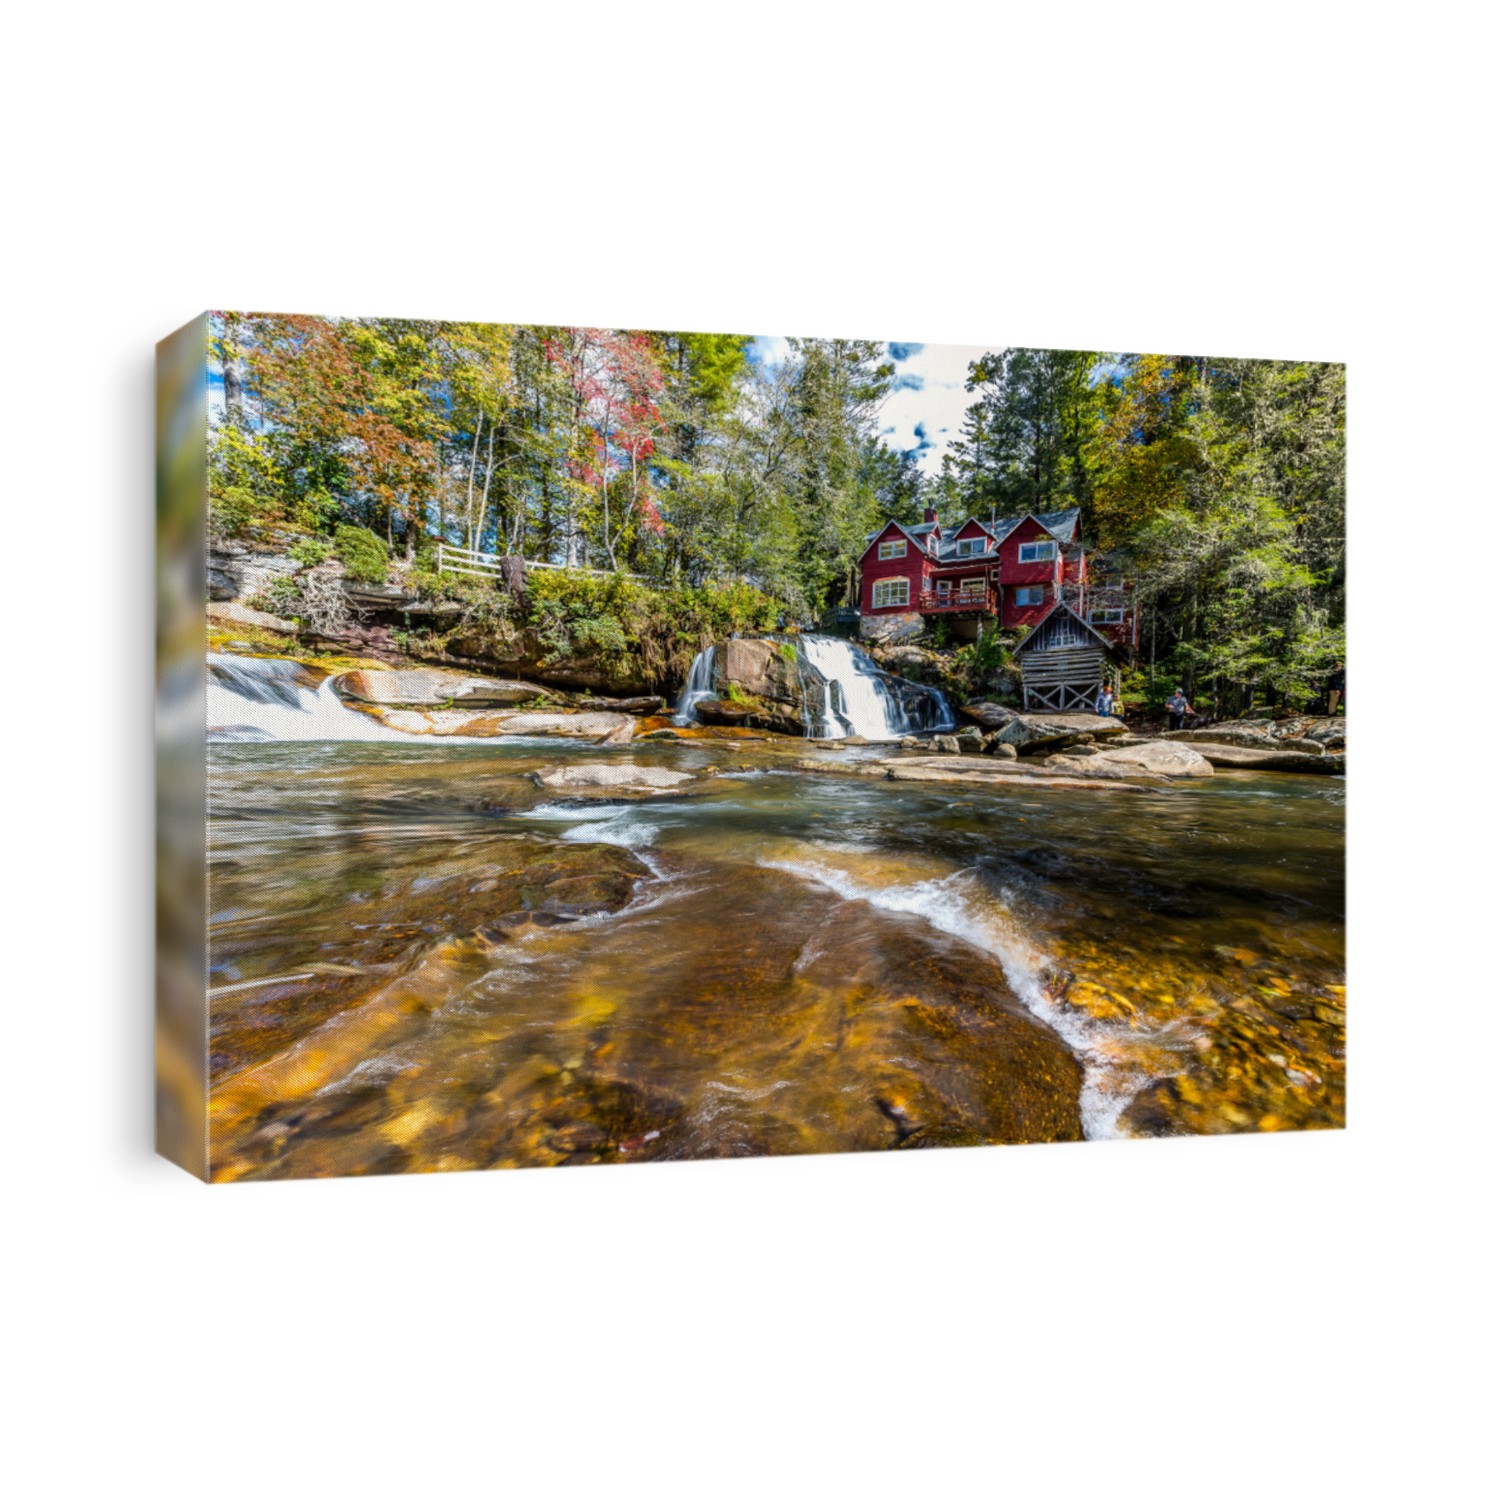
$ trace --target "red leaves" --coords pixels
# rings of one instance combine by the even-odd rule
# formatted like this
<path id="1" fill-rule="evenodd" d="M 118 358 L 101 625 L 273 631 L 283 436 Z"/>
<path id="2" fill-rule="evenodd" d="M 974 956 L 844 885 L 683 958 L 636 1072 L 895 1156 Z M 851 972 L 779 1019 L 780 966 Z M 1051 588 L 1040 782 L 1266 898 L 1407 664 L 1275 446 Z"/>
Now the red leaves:
<path id="1" fill-rule="evenodd" d="M 635 509 L 645 529 L 661 535 L 666 526 L 651 496 L 654 486 L 648 462 L 656 451 L 656 441 L 667 425 L 657 403 L 666 381 L 649 335 L 588 328 L 568 328 L 565 339 L 548 339 L 543 347 L 547 360 L 567 378 L 581 422 L 588 426 L 587 451 L 575 450 L 568 463 L 569 477 L 591 489 L 605 490 L 629 468 L 631 493 L 623 513 L 626 518 Z"/>

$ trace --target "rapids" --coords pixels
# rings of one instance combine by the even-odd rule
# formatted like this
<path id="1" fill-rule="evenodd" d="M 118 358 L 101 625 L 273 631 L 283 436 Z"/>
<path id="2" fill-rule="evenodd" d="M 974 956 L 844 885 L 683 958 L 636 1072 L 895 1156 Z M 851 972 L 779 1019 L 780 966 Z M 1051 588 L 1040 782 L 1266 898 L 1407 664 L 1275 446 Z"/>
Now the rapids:
<path id="1" fill-rule="evenodd" d="M 1027 1140 L 1339 1127 L 1343 1121 L 1343 781 L 1234 772 L 1146 796 L 867 780 L 797 770 L 797 743 L 642 742 L 609 752 L 611 760 L 717 773 L 680 797 L 566 800 L 535 785 L 528 772 L 601 754 L 561 742 L 439 744 L 330 738 L 214 745 L 210 751 L 212 1169 L 220 1179 L 868 1149 Z"/>
<path id="2" fill-rule="evenodd" d="M 212 654 L 208 655 L 207 718 L 209 739 L 214 742 L 277 741 L 398 741 L 411 739 L 346 706 L 333 689 L 332 680 L 293 660 Z"/>

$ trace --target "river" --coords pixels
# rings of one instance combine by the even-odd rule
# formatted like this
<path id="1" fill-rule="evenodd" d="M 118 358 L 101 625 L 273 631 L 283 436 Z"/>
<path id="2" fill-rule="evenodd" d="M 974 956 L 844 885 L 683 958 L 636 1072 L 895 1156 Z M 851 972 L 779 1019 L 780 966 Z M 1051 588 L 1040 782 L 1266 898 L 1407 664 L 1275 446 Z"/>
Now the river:
<path id="1" fill-rule="evenodd" d="M 1139 793 L 893 782 L 797 770 L 798 742 L 641 742 L 608 751 L 557 741 L 447 743 L 387 739 L 213 744 L 210 749 L 212 1172 L 219 1179 L 454 1169 L 1342 1126 L 1344 1106 L 1344 784 L 1341 778 L 1228 773 Z M 639 801 L 568 800 L 527 773 L 599 759 L 718 773 L 678 797 Z M 848 758 L 890 753 L 872 748 L 821 752 Z"/>

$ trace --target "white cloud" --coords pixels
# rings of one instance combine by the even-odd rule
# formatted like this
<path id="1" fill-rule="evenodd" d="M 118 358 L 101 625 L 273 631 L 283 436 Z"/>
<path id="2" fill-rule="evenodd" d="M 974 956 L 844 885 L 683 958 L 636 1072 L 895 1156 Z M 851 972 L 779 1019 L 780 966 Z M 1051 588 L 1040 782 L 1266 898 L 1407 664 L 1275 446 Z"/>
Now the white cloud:
<path id="1" fill-rule="evenodd" d="M 899 377 L 920 377 L 923 388 L 894 390 L 884 403 L 879 414 L 880 441 L 895 450 L 914 450 L 922 440 L 915 429 L 922 423 L 929 446 L 917 455 L 919 466 L 929 476 L 939 473 L 943 454 L 960 435 L 964 414 L 977 397 L 964 389 L 970 362 L 991 351 L 982 346 L 926 344 L 912 347 L 915 351 L 896 365 Z M 752 350 L 755 359 L 768 369 L 786 360 L 791 350 L 787 339 L 779 336 L 757 336 Z"/>
<path id="2" fill-rule="evenodd" d="M 752 354 L 765 367 L 770 368 L 785 361 L 790 353 L 790 346 L 787 338 L 779 336 L 757 336 L 754 341 Z"/>
<path id="3" fill-rule="evenodd" d="M 915 449 L 921 440 L 915 429 L 922 424 L 930 446 L 916 456 L 923 473 L 934 476 L 940 469 L 943 453 L 958 438 L 966 410 L 978 397 L 964 388 L 970 362 L 991 351 L 981 346 L 927 344 L 897 366 L 899 374 L 921 376 L 924 385 L 921 390 L 900 389 L 890 394 L 881 410 L 882 441 L 889 447 L 900 450 Z"/>

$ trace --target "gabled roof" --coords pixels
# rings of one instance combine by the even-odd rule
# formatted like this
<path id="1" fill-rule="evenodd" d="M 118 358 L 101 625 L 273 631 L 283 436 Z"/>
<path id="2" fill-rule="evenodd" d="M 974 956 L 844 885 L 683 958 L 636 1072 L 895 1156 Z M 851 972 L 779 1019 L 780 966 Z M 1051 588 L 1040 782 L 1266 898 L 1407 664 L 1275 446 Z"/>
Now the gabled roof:
<path id="1" fill-rule="evenodd" d="M 1063 610 L 1075 620 L 1086 632 L 1091 635 L 1111 654 L 1118 655 L 1118 649 L 1115 644 L 1096 630 L 1075 610 L 1059 598 L 1032 626 L 1025 637 L 1015 648 L 1016 655 L 1024 652 L 1038 639 L 1043 628 L 1059 610 Z"/>
<path id="2" fill-rule="evenodd" d="M 924 554 L 928 552 L 926 534 L 934 529 L 931 525 L 909 527 L 897 521 L 889 520 L 876 531 L 867 535 L 867 544 L 861 555 L 861 561 L 880 537 L 884 536 L 893 526 Z"/>
<path id="3" fill-rule="evenodd" d="M 997 545 L 1029 518 L 1034 519 L 1061 543 L 1069 542 L 1077 530 L 1081 513 L 1077 506 L 1064 510 L 1044 513 L 1028 512 L 1015 517 L 997 518 L 989 523 L 971 515 L 956 527 L 945 528 L 937 523 L 927 523 L 911 526 L 892 520 L 885 523 L 876 531 L 867 534 L 865 552 L 893 525 L 917 547 L 940 562 L 961 561 L 957 553 L 955 541 L 957 534 L 973 523 Z M 928 552 L 928 539 L 933 532 L 939 533 L 936 552 Z M 986 555 L 992 555 L 991 549 L 987 548 Z"/>
<path id="4" fill-rule="evenodd" d="M 1034 519 L 1060 542 L 1069 542 L 1077 529 L 1081 514 L 1079 507 L 1072 507 L 1064 510 L 1044 513 L 1028 512 L 1013 518 L 998 519 L 988 528 L 998 543 L 1002 541 L 1029 518 Z"/>

